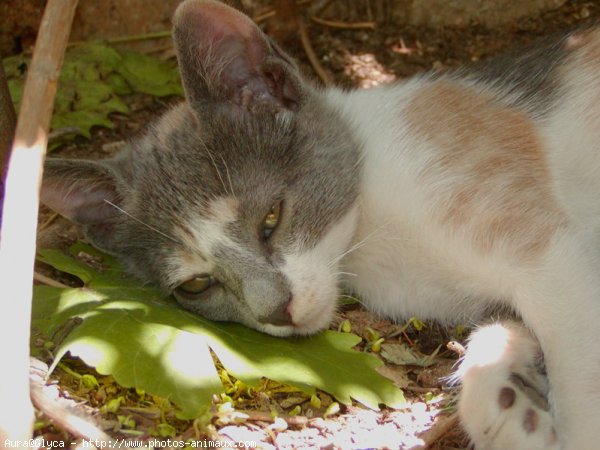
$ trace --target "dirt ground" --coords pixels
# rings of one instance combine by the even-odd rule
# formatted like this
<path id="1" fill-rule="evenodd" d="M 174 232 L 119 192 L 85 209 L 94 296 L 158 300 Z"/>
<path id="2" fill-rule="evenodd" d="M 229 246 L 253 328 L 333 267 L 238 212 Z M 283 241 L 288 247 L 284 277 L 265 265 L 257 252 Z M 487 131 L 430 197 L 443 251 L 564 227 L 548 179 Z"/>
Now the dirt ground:
<path id="1" fill-rule="evenodd" d="M 377 331 L 388 342 L 404 342 L 426 355 L 439 346 L 443 346 L 432 367 L 386 365 L 382 372 L 404 389 L 409 404 L 402 410 L 369 411 L 357 405 L 341 409 L 340 413 L 327 418 L 321 417 L 284 416 L 286 420 L 274 421 L 251 401 L 246 406 L 255 409 L 244 424 L 214 424 L 197 435 L 193 424 L 177 423 L 178 437 L 202 437 L 225 441 L 255 440 L 263 448 L 403 448 L 461 449 L 469 447 L 454 414 L 455 389 L 444 381 L 457 357 L 456 352 L 445 348 L 448 341 L 462 338 L 456 330 L 446 330 L 432 323 L 419 332 L 410 326 L 403 332 L 398 332 L 403 324 L 394 324 L 351 306 L 339 320 L 349 319 L 356 334 L 366 336 L 368 327 Z M 372 29 L 335 29 L 307 22 L 310 39 L 320 62 L 335 83 L 342 86 L 366 88 L 404 78 L 425 70 L 441 70 L 492 56 L 507 49 L 528 43 L 539 37 L 598 20 L 600 16 L 600 2 L 575 0 L 538 18 L 522 20 L 501 29 L 490 30 L 480 27 L 430 29 L 409 27 L 402 29 L 387 25 Z M 59 150 L 57 155 L 99 158 L 112 154 L 123 142 L 141 132 L 149 121 L 158 116 L 176 100 L 136 96 L 130 99 L 133 115 L 113 115 L 114 129 L 96 129 L 90 141 L 81 139 Z M 41 239 L 43 246 L 60 246 L 74 239 L 78 231 L 62 219 L 52 219 L 52 223 L 44 227 Z M 82 400 L 88 413 L 96 417 L 105 428 L 117 429 L 114 414 L 101 413 L 85 395 Z M 59 369 L 54 375 L 68 397 L 74 398 L 74 381 L 67 372 Z M 310 77 L 317 79 L 299 43 L 290 50 L 300 60 L 303 71 Z M 47 424 L 38 431 L 46 437 L 65 437 L 64 431 Z M 48 211 L 43 210 L 42 223 L 50 218 Z M 124 436 L 118 432 L 110 431 L 116 436 Z"/>

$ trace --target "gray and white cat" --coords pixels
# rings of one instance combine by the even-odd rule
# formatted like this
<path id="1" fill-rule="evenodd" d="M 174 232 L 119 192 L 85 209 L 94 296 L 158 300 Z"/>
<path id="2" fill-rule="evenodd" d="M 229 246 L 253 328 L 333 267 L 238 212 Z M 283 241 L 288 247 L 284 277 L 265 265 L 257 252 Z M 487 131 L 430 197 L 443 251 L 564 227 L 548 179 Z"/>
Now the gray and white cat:
<path id="1" fill-rule="evenodd" d="M 475 332 L 458 373 L 464 385 L 459 407 L 463 423 L 478 449 L 595 449 L 600 445 L 600 30 L 581 31 L 474 67 L 441 74 L 425 74 L 394 85 L 350 92 L 316 88 L 302 79 L 294 62 L 244 15 L 216 1 L 186 0 L 174 16 L 174 33 L 186 98 L 116 157 L 100 162 L 52 159 L 47 162 L 42 197 L 45 204 L 84 226 L 91 243 L 119 257 L 134 274 L 173 293 L 183 307 L 214 320 L 239 322 L 275 336 L 306 335 L 326 328 L 334 316 L 340 286 L 359 295 L 371 309 L 396 319 L 414 315 L 450 323 L 475 321 L 495 307 L 508 307 L 524 320 L 484 326 Z M 547 376 L 542 371 L 542 350 Z"/>

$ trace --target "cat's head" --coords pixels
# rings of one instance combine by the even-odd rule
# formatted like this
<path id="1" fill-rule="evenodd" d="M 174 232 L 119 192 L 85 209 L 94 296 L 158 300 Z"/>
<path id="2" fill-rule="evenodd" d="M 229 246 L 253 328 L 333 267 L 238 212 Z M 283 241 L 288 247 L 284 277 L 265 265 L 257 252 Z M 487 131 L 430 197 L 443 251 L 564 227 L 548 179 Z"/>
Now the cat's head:
<path id="1" fill-rule="evenodd" d="M 133 142 L 115 158 L 99 161 L 48 159 L 41 196 L 44 203 L 83 226 L 88 239 L 98 247 L 119 257 L 133 274 L 172 293 L 184 307 L 210 319 L 239 322 L 274 335 L 308 334 L 328 326 L 335 311 L 340 258 L 349 246 L 355 226 L 358 177 L 358 150 L 335 112 L 320 101 L 318 93 L 301 79 L 296 65 L 244 15 L 216 1 L 189 0 L 181 4 L 174 17 L 174 36 L 187 101 L 164 115 L 143 137 Z"/>

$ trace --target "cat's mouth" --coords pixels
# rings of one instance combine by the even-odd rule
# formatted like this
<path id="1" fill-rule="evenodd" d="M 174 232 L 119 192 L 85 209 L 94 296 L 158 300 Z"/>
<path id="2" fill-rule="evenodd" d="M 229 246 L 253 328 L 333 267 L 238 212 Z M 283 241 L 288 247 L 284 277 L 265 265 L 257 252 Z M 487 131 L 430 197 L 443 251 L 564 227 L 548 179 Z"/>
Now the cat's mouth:
<path id="1" fill-rule="evenodd" d="M 262 324 L 259 329 L 260 331 L 273 336 L 279 337 L 306 336 L 310 335 L 315 334 L 327 328 L 327 326 L 322 327 L 318 327 L 311 324 L 306 326 L 290 325 L 284 325 Z"/>

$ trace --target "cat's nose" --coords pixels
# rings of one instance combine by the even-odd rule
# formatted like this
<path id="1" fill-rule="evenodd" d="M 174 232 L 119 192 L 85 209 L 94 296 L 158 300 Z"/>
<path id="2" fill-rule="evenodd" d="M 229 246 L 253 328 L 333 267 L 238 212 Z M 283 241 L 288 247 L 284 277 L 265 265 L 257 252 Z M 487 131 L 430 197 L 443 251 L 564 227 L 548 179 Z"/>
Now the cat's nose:
<path id="1" fill-rule="evenodd" d="M 259 317 L 258 321 L 264 324 L 270 324 L 278 326 L 285 326 L 294 325 L 290 310 L 291 310 L 290 306 L 293 298 L 292 294 L 290 293 L 286 302 L 278 308 L 268 314 Z"/>

